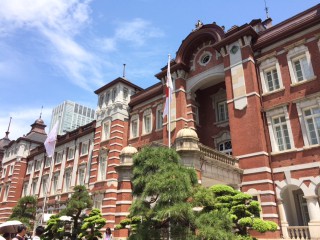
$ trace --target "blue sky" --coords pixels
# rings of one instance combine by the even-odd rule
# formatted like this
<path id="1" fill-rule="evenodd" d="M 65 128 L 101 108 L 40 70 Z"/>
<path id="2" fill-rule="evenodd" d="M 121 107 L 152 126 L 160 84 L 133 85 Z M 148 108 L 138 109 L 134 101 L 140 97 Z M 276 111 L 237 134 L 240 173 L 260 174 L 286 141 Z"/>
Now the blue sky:
<path id="1" fill-rule="evenodd" d="M 4 136 L 8 126 L 9 118 L 13 117 L 9 137 L 13 140 L 29 132 L 31 124 L 39 117 L 42 105 L 43 109 L 42 118 L 49 127 L 52 108 L 66 100 L 74 101 L 95 108 L 97 99 L 93 91 L 114 79 L 122 75 L 123 64 L 126 63 L 126 78 L 132 82 L 144 88 L 148 87 L 158 82 L 154 76 L 166 63 L 169 52 L 174 57 L 183 39 L 190 33 L 199 18 L 204 24 L 215 22 L 228 29 L 234 25 L 241 25 L 249 22 L 253 19 L 265 19 L 264 0 L 228 0 L 224 1 L 212 0 L 161 0 L 41 0 L 1 0 L 0 13 L 0 139 Z M 276 24 L 319 3 L 318 0 L 266 0 L 270 16 Z"/>

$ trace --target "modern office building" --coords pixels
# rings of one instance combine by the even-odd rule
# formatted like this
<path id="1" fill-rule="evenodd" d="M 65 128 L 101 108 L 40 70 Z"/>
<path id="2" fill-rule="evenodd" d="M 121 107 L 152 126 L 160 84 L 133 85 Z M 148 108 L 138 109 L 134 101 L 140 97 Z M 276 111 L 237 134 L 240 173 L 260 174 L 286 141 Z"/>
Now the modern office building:
<path id="1" fill-rule="evenodd" d="M 254 234 L 261 239 L 320 239 L 320 67 L 320 4 L 272 27 L 270 18 L 264 21 L 258 20 L 226 30 L 214 23 L 208 24 L 197 23 L 196 28 L 183 40 L 169 69 L 165 66 L 156 76 L 160 82 L 144 89 L 123 78 L 118 78 L 96 90 L 97 99 L 96 120 L 58 137 L 53 163 L 46 157 L 43 145 L 23 139 L 5 145 L 0 186 L 0 221 L 5 220 L 11 207 L 21 195 L 37 195 L 39 200 L 37 212 L 41 215 L 45 193 L 48 197 L 45 212 L 56 213 L 63 209 L 75 185 L 82 184 L 87 186 L 94 201 L 94 207 L 100 208 L 107 221 L 106 227 L 112 228 L 129 214 L 129 208 L 132 203 L 132 190 L 131 177 L 133 156 L 145 145 L 168 145 L 168 120 L 162 118 L 165 95 L 167 70 L 171 72 L 174 90 L 171 107 L 171 143 L 181 157 L 183 164 L 195 168 L 202 185 L 209 186 L 219 183 L 227 184 L 252 195 L 260 202 L 262 209 L 261 218 L 276 222 L 280 228 L 274 233 Z M 128 229 L 114 230 L 114 239 L 127 239 Z M 24 151 L 16 150 L 20 143 L 24 144 Z M 43 123 L 36 122 L 39 133 Z M 45 191 L 48 182 L 50 187 Z"/>
<path id="2" fill-rule="evenodd" d="M 58 134 L 61 135 L 65 134 L 67 132 L 74 130 L 79 127 L 89 123 L 93 121 L 95 118 L 95 110 L 86 106 L 70 101 L 64 101 L 63 103 L 56 107 L 52 110 L 52 114 L 50 126 L 49 130 L 51 130 L 54 125 L 57 121 L 59 122 L 58 129 Z"/>

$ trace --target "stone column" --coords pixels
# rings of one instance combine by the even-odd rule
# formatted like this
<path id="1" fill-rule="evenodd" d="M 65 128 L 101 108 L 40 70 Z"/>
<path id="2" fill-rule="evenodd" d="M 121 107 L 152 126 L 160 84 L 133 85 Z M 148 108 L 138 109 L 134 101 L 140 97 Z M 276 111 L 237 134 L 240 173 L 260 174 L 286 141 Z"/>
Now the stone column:
<path id="1" fill-rule="evenodd" d="M 283 237 L 285 239 L 289 239 L 289 237 L 287 227 L 289 226 L 286 215 L 285 210 L 283 204 L 283 199 L 278 199 L 277 203 L 279 211 L 280 220 L 281 226 Z"/>
<path id="2" fill-rule="evenodd" d="M 311 239 L 320 239 L 320 209 L 318 200 L 318 196 L 314 195 L 312 196 L 305 196 L 306 202 L 307 200 L 307 204 L 310 220 L 308 224 L 309 226 L 310 235 Z"/>

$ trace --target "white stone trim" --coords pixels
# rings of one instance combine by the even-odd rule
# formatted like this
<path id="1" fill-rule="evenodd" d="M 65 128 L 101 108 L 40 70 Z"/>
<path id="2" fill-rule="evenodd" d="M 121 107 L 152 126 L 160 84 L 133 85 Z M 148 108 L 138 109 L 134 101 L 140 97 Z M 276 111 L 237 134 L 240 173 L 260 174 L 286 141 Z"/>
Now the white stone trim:
<path id="1" fill-rule="evenodd" d="M 132 193 L 132 190 L 130 189 L 121 189 L 117 191 L 115 192 L 117 193 Z"/>
<path id="2" fill-rule="evenodd" d="M 271 173 L 271 168 L 267 167 L 260 167 L 258 168 L 244 169 L 243 173 L 244 175 L 248 174 L 259 173 L 263 172 L 267 172 Z"/>
<path id="3" fill-rule="evenodd" d="M 264 94 L 271 93 L 278 91 L 281 89 L 284 89 L 282 77 L 279 63 L 277 58 L 276 57 L 272 57 L 262 61 L 262 62 L 259 67 L 260 78 L 263 92 Z M 273 71 L 271 70 L 276 69 L 277 74 L 279 83 L 279 89 L 274 89 L 273 91 L 269 91 L 268 89 L 266 76 L 265 75 L 267 71 Z"/>
<path id="4" fill-rule="evenodd" d="M 268 183 L 273 184 L 273 181 L 268 179 L 264 179 L 262 180 L 250 181 L 246 182 L 242 182 L 241 185 L 243 186 L 248 185 L 252 185 L 264 183 Z"/>
<path id="5" fill-rule="evenodd" d="M 248 93 L 241 97 L 231 99 L 227 101 L 228 104 L 233 102 L 242 98 L 254 96 L 256 96 L 260 98 L 261 97 L 259 93 L 255 92 L 250 92 L 252 93 Z"/>
<path id="6" fill-rule="evenodd" d="M 299 164 L 292 166 L 288 166 L 284 167 L 274 168 L 273 171 L 274 173 L 278 173 L 288 171 L 294 171 L 307 169 L 314 168 L 318 168 L 316 167 L 320 168 L 320 162 L 315 162 L 311 163 L 303 164 Z"/>
<path id="7" fill-rule="evenodd" d="M 260 202 L 260 205 L 263 206 L 276 206 L 278 205 L 274 202 Z"/>
<path id="8" fill-rule="evenodd" d="M 262 214 L 262 217 L 265 218 L 278 218 L 279 217 L 278 214 Z"/>
<path id="9" fill-rule="evenodd" d="M 124 205 L 131 204 L 132 204 L 132 201 L 116 201 L 117 206 L 119 203 L 119 205 L 122 204 L 126 204 Z"/>
<path id="10" fill-rule="evenodd" d="M 236 156 L 236 158 L 240 159 L 247 158 L 251 157 L 258 156 L 262 155 L 269 156 L 269 154 L 267 152 L 263 151 L 259 152 L 256 152 L 248 154 L 247 154 Z"/>
<path id="11" fill-rule="evenodd" d="M 131 213 L 129 212 L 118 212 L 120 213 L 115 213 L 114 216 L 127 216 Z"/>

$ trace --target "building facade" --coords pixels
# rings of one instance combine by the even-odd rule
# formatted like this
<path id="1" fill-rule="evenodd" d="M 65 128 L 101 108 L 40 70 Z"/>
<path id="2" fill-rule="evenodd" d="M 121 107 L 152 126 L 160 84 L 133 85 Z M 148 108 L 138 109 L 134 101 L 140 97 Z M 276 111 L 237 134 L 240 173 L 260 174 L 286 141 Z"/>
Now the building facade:
<path id="1" fill-rule="evenodd" d="M 8 198 L 14 200 L 23 195 L 36 195 L 39 199 L 39 216 L 47 193 L 46 212 L 55 213 L 64 208 L 74 186 L 80 184 L 87 186 L 93 198 L 95 207 L 100 208 L 111 229 L 129 214 L 129 208 L 132 202 L 132 187 L 130 179 L 132 168 L 132 156 L 146 145 L 168 145 L 168 121 L 161 117 L 165 100 L 165 86 L 167 71 L 172 73 L 174 89 L 173 100 L 171 106 L 171 145 L 180 154 L 183 164 L 196 168 L 201 184 L 208 186 L 222 182 L 254 196 L 262 206 L 261 218 L 276 222 L 279 226 L 278 231 L 272 233 L 254 234 L 261 239 L 320 239 L 320 77 L 320 4 L 309 9 L 272 27 L 271 20 L 255 20 L 241 26 L 235 26 L 227 31 L 215 24 L 203 24 L 199 21 L 193 31 L 183 40 L 169 69 L 165 67 L 155 76 L 161 81 L 145 90 L 123 78 L 118 78 L 95 91 L 98 101 L 95 121 L 59 136 L 55 152 L 54 160 L 46 158 L 43 144 L 36 145 L 19 161 L 17 156 L 9 160 L 6 156 L 16 142 L 11 143 L 4 148 L 3 168 L 14 164 L 13 174 L 20 174 L 18 182 L 12 178 L 9 190 L 5 190 L 10 180 L 6 174 L 2 174 L 0 220 L 6 219 Z M 115 239 L 127 239 L 128 229 L 114 231 Z"/>
<path id="2" fill-rule="evenodd" d="M 56 122 L 58 121 L 58 135 L 62 135 L 68 132 L 76 129 L 81 126 L 85 125 L 91 122 L 95 119 L 95 110 L 83 105 L 70 101 L 64 101 L 63 103 L 53 109 L 52 112 L 51 121 L 49 130 L 51 130 Z"/>

